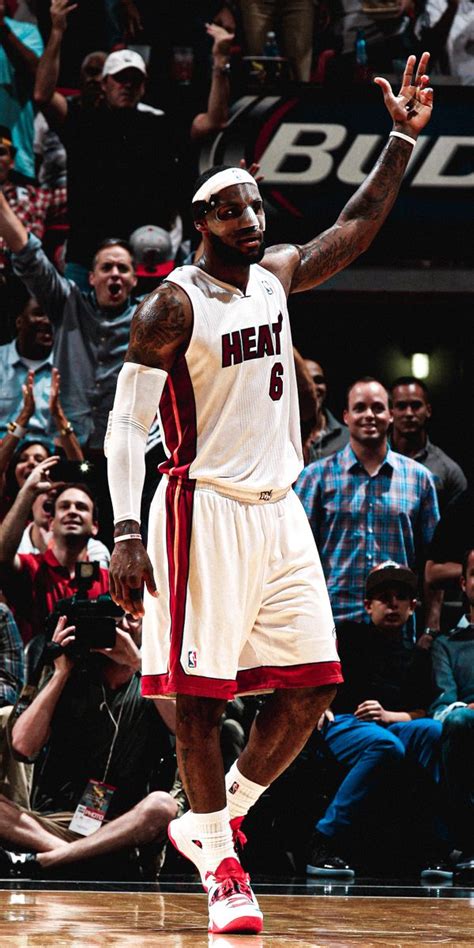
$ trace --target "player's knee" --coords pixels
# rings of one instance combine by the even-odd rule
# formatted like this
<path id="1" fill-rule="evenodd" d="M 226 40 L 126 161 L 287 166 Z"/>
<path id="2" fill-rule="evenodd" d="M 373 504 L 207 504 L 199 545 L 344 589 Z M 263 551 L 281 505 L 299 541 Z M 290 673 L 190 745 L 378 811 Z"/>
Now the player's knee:
<path id="1" fill-rule="evenodd" d="M 219 735 L 221 721 L 227 702 L 214 699 L 183 695 L 178 695 L 176 703 L 176 738 L 183 745 L 202 746 L 202 742 L 212 735 Z M 196 740 L 200 745 L 195 745 Z"/>
<path id="2" fill-rule="evenodd" d="M 336 696 L 337 690 L 336 685 L 330 684 L 307 689 L 302 689 L 299 693 L 299 703 L 311 710 L 318 720 L 321 714 L 329 708 Z"/>

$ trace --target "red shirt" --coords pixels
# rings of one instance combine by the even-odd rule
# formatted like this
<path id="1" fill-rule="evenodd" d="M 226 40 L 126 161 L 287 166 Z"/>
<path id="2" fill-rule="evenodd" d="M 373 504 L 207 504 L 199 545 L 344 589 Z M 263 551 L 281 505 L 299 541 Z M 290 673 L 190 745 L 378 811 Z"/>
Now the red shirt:
<path id="1" fill-rule="evenodd" d="M 23 639 L 24 644 L 35 635 L 44 631 L 44 619 L 53 611 L 58 600 L 71 597 L 77 592 L 77 585 L 74 577 L 71 577 L 68 569 L 59 563 L 51 549 L 47 549 L 44 553 L 26 554 L 19 554 L 21 565 L 21 571 L 9 570 L 3 588 L 9 604 L 13 611 Z M 109 591 L 109 576 L 107 570 L 101 567 L 99 579 L 94 581 L 86 596 L 91 599 Z"/>

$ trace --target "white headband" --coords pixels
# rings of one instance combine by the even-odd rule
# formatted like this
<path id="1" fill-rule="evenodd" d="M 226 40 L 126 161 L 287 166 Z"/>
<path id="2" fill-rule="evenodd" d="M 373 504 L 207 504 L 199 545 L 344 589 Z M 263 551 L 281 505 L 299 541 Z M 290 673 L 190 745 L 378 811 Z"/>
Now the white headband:
<path id="1" fill-rule="evenodd" d="M 208 202 L 210 197 L 221 190 L 232 185 L 246 183 L 256 184 L 255 178 L 246 170 L 239 168 L 231 168 L 218 172 L 204 182 L 196 192 L 192 199 L 192 204 L 199 201 Z"/>

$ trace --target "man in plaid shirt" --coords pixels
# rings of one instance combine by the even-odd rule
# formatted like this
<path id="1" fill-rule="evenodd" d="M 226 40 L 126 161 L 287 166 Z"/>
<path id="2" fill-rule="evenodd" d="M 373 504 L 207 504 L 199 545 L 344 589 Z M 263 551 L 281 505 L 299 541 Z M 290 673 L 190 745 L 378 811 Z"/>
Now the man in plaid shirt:
<path id="1" fill-rule="evenodd" d="M 387 560 L 392 560 L 420 572 L 427 547 L 439 518 L 435 487 L 430 472 L 420 464 L 391 450 L 388 445 L 387 434 L 392 419 L 387 390 L 375 379 L 362 379 L 351 386 L 348 393 L 348 406 L 344 413 L 344 422 L 349 426 L 350 442 L 345 448 L 331 456 L 308 465 L 298 479 L 295 489 L 306 511 L 319 549 L 336 624 L 346 620 L 368 621 L 363 605 L 365 578 L 370 569 Z"/>
<path id="2" fill-rule="evenodd" d="M 0 602 L 0 708 L 14 705 L 24 684 L 24 667 L 23 644 L 17 625 L 10 610 L 4 603 Z"/>

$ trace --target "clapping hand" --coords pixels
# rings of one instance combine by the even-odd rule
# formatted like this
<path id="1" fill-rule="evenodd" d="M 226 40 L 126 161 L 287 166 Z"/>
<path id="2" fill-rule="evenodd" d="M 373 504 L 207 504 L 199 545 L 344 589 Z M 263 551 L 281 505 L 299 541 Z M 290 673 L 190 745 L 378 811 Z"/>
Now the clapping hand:
<path id="1" fill-rule="evenodd" d="M 33 387 L 34 385 L 34 371 L 29 369 L 25 382 L 22 386 L 23 403 L 17 420 L 17 424 L 22 427 L 26 428 L 30 419 L 34 413 L 35 409 L 35 403 Z"/>

